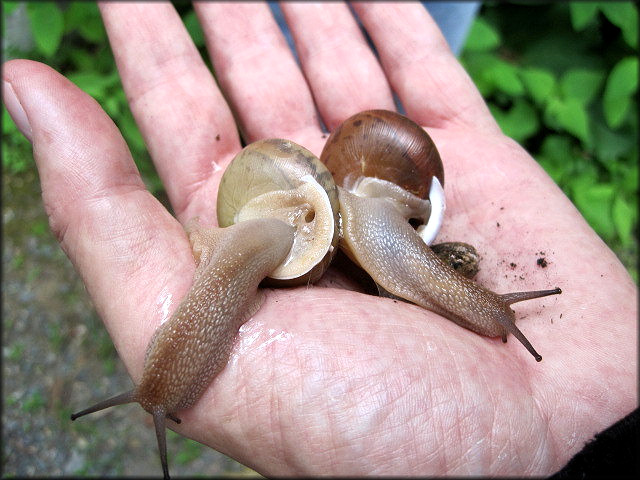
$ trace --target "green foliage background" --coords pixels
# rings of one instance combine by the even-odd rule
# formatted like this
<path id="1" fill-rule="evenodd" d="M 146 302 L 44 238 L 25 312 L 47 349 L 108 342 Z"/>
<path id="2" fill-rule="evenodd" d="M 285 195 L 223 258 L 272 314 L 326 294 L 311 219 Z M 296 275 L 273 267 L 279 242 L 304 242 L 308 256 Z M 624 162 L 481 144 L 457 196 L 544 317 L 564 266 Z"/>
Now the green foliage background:
<path id="1" fill-rule="evenodd" d="M 637 282 L 638 170 L 638 123 L 637 100 L 638 68 L 638 12 L 634 2 L 606 2 L 543 3 L 485 3 L 470 31 L 461 59 L 505 133 L 521 143 L 538 161 L 572 200 L 595 230 L 616 252 Z M 162 188 L 128 106 L 96 4 L 81 2 L 27 2 L 26 7 L 33 43 L 27 51 L 5 51 L 5 57 L 20 57 L 43 61 L 62 73 L 98 101 L 119 127 L 150 190 L 156 194 L 162 193 Z M 17 175 L 31 162 L 30 147 L 3 108 L 3 167 L 6 173 Z M 203 36 L 191 6 L 185 2 L 175 2 L 202 56 L 206 59 Z M 8 18 L 22 2 L 3 2 L 3 32 Z"/>
<path id="2" fill-rule="evenodd" d="M 561 2 L 545 5 L 521 4 L 485 4 L 470 31 L 461 59 L 505 133 L 521 143 L 538 161 L 571 199 L 594 229 L 619 256 L 637 282 L 638 172 L 638 122 L 637 99 L 638 71 L 638 7 L 632 2 Z"/>
<path id="3" fill-rule="evenodd" d="M 485 3 L 472 27 L 460 59 L 478 87 L 504 132 L 521 143 L 541 164 L 576 205 L 595 230 L 618 255 L 638 283 L 637 260 L 638 240 L 638 122 L 637 99 L 638 69 L 638 11 L 633 2 L 578 2 L 574 3 Z M 87 2 L 2 2 L 3 58 L 27 58 L 47 63 L 95 98 L 119 127 L 149 189 L 160 198 L 164 192 L 127 103 L 96 4 Z M 50 413 L 46 413 L 52 392 L 41 384 L 24 393 L 13 391 L 5 399 L 6 405 L 50 424 L 53 438 L 65 438 L 80 450 L 82 461 L 75 474 L 101 474 L 110 465 L 121 468 L 104 446 L 104 440 L 111 432 L 99 435 L 93 422 L 73 424 L 73 435 L 68 435 L 70 406 L 59 407 L 60 425 L 53 425 Z M 18 180 L 34 170 L 31 147 L 2 108 L 3 174 Z M 211 453 L 206 447 L 168 431 L 172 452 L 172 468 Z M 47 339 L 63 361 L 80 350 L 60 333 L 68 326 L 63 317 L 45 329 Z M 116 354 L 105 330 L 99 328 L 88 349 L 93 353 L 97 344 L 105 375 L 114 373 Z M 202 33 L 190 3 L 181 1 L 175 3 L 204 60 L 209 64 Z M 34 259 L 35 268 L 28 268 L 30 261 L 22 249 L 4 268 L 26 271 L 24 283 L 29 285 L 42 275 L 39 259 Z M 25 341 L 6 345 L 5 363 L 28 363 L 33 357 L 28 335 Z M 43 431 L 29 432 L 30 422 L 26 422 L 19 443 L 42 448 Z M 26 220 L 30 234 L 43 237 L 48 228 L 43 214 L 39 221 Z M 19 45 L 6 42 L 8 29 L 20 29 L 26 34 Z M 20 321 L 14 316 L 5 321 L 6 332 L 13 332 Z M 26 14 L 26 25 L 13 25 L 19 8 Z M 39 202 L 38 192 L 23 196 Z M 158 461 L 152 448 L 151 461 Z M 224 466 L 226 476 L 233 470 Z M 4 229 L 8 239 L 14 234 Z"/>

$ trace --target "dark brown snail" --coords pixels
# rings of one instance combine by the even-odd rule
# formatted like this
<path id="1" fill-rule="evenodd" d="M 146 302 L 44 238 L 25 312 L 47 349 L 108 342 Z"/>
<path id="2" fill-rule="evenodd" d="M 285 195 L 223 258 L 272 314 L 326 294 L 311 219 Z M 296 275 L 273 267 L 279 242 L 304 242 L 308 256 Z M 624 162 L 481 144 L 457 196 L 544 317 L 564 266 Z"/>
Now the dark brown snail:
<path id="1" fill-rule="evenodd" d="M 360 265 L 386 293 L 399 297 L 435 312 L 477 333 L 491 337 L 500 336 L 504 341 L 511 332 L 539 362 L 542 358 L 516 326 L 511 304 L 525 300 L 561 293 L 560 289 L 502 294 L 496 294 L 458 273 L 435 254 L 427 245 L 437 233 L 439 222 L 432 222 L 431 213 L 437 203 L 445 204 L 437 185 L 444 185 L 443 167 L 438 153 L 431 139 L 423 129 L 402 115 L 384 110 L 372 110 L 359 113 L 347 119 L 330 134 L 320 158 L 332 173 L 338 185 L 342 231 L 340 245 L 350 258 Z M 414 230 L 408 219 L 428 219 L 426 228 Z"/>

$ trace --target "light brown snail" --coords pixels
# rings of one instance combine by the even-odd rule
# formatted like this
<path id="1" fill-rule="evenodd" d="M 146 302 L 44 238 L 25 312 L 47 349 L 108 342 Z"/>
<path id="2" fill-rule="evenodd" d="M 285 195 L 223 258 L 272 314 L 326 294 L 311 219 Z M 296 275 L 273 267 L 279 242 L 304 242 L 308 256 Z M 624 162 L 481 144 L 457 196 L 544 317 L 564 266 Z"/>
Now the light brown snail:
<path id="1" fill-rule="evenodd" d="M 511 332 L 539 362 L 541 357 L 515 324 L 515 317 L 510 305 L 516 302 L 561 293 L 559 288 L 549 290 L 496 294 L 458 273 L 435 254 L 426 244 L 435 238 L 444 206 L 443 196 L 444 174 L 440 156 L 430 137 L 421 127 L 402 115 L 385 110 L 372 110 L 359 113 L 347 119 L 330 134 L 320 158 L 334 176 L 338 186 L 342 230 L 340 247 L 372 277 L 384 293 L 399 297 L 435 312 L 474 332 L 491 337 L 500 336 L 504 342 Z M 409 224 L 408 219 L 428 219 L 427 225 L 416 230 Z"/>
<path id="2" fill-rule="evenodd" d="M 137 402 L 153 416 L 164 476 L 169 479 L 165 434 L 165 417 L 177 422 L 176 412 L 192 406 L 227 363 L 234 340 L 240 326 L 257 311 L 263 299 L 257 285 L 268 275 L 276 282 L 290 284 L 308 283 L 320 277 L 333 256 L 338 240 L 336 221 L 338 208 L 336 187 L 330 174 L 314 155 L 302 147 L 288 140 L 272 139 L 253 143 L 244 148 L 234 159 L 223 175 L 218 194 L 218 216 L 220 227 L 201 228 L 194 223 L 187 229 L 197 265 L 193 285 L 172 316 L 156 330 L 147 349 L 141 382 L 132 389 L 72 415 L 72 419 L 116 405 Z"/>

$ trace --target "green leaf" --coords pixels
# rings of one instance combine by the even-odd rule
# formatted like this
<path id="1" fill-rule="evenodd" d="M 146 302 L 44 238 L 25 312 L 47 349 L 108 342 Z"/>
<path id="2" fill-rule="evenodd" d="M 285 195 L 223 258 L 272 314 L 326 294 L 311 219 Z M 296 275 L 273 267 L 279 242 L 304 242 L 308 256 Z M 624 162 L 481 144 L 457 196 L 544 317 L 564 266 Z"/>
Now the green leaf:
<path id="1" fill-rule="evenodd" d="M 594 2 L 570 2 L 569 6 L 572 26 L 575 31 L 580 31 L 593 22 L 597 15 L 599 8 L 599 4 Z"/>
<path id="2" fill-rule="evenodd" d="M 80 35 L 87 41 L 95 44 L 99 44 L 106 40 L 106 31 L 99 15 L 88 17 L 85 22 L 81 24 L 78 28 Z"/>
<path id="3" fill-rule="evenodd" d="M 574 148 L 570 137 L 552 134 L 545 137 L 540 149 L 540 153 L 537 157 L 538 161 L 546 171 L 554 180 L 558 184 L 562 183 L 563 178 L 571 173 L 575 160 L 573 152 Z"/>
<path id="4" fill-rule="evenodd" d="M 604 93 L 603 102 L 604 114 L 608 125 L 613 128 L 617 128 L 623 123 L 626 114 L 631 104 L 631 96 L 636 92 L 638 83 L 638 57 L 626 57 L 618 62 L 613 68 L 608 78 Z"/>
<path id="5" fill-rule="evenodd" d="M 622 196 L 618 195 L 615 199 L 612 209 L 612 219 L 619 237 L 624 247 L 625 246 L 629 245 L 632 239 L 632 235 L 631 235 L 634 225 L 637 220 L 637 211 L 630 206 Z"/>
<path id="6" fill-rule="evenodd" d="M 633 2 L 600 2 L 600 9 L 607 19 L 612 23 L 621 29 L 623 37 L 628 45 L 636 49 L 638 45 L 638 14 L 637 9 Z"/>
<path id="7" fill-rule="evenodd" d="M 490 108 L 505 135 L 510 137 L 519 142 L 522 142 L 537 132 L 539 127 L 539 123 L 536 110 L 524 99 L 517 99 L 512 107 L 506 113 L 490 104 Z"/>
<path id="8" fill-rule="evenodd" d="M 99 10 L 96 4 L 92 2 L 71 2 L 68 9 L 64 12 L 65 22 L 65 32 L 69 32 L 76 30 L 86 41 L 97 44 L 103 42 L 106 38 L 106 33 L 100 15 Z"/>
<path id="9" fill-rule="evenodd" d="M 92 71 L 82 71 L 69 74 L 67 78 L 77 85 L 81 89 L 90 95 L 100 100 L 106 95 L 108 88 L 119 83 L 119 78 L 117 72 L 112 72 L 111 74 L 107 75 Z"/>
<path id="10" fill-rule="evenodd" d="M 111 95 L 110 95 L 105 98 L 101 104 L 102 107 L 105 111 L 112 119 L 116 117 L 120 114 L 121 108 L 121 104 L 118 99 Z"/>
<path id="11" fill-rule="evenodd" d="M 524 92 L 524 87 L 518 75 L 518 68 L 514 65 L 503 60 L 494 53 L 484 52 L 470 52 L 465 55 L 464 64 L 479 90 L 483 96 L 487 96 L 493 93 L 496 89 L 513 96 L 521 96 Z"/>
<path id="12" fill-rule="evenodd" d="M 499 33 L 486 20 L 481 17 L 477 17 L 472 24 L 465 43 L 464 49 L 470 51 L 486 51 L 491 50 L 499 46 L 501 42 Z"/>
<path id="13" fill-rule="evenodd" d="M 607 122 L 612 128 L 617 128 L 623 123 L 625 115 L 629 109 L 630 103 L 629 97 L 619 97 L 606 97 L 603 99 L 604 111 Z"/>
<path id="14" fill-rule="evenodd" d="M 640 170 L 639 165 L 635 163 L 626 169 L 626 173 L 620 181 L 619 185 L 620 185 L 622 191 L 631 195 L 634 195 L 634 198 L 638 199 L 638 188 L 640 175 L 639 170 Z M 637 158 L 637 154 L 632 158 L 634 162 Z"/>
<path id="15" fill-rule="evenodd" d="M 51 57 L 58 49 L 63 34 L 64 26 L 64 20 L 63 15 L 56 3 L 50 2 L 27 2 L 27 15 L 29 19 L 31 27 L 31 31 L 37 48 L 41 53 L 47 57 Z"/>
<path id="16" fill-rule="evenodd" d="M 87 11 L 90 7 L 91 4 L 87 2 L 76 2 L 70 2 L 68 8 L 64 12 L 65 29 L 65 33 L 68 33 L 76 29 L 84 22 L 87 15 Z"/>
<path id="17" fill-rule="evenodd" d="M 556 86 L 556 82 L 553 74 L 549 70 L 534 67 L 520 70 L 520 76 L 526 89 L 537 104 L 542 105 L 546 102 Z"/>
<path id="18" fill-rule="evenodd" d="M 608 167 L 621 157 L 629 153 L 636 143 L 637 139 L 627 133 L 623 133 L 611 130 L 601 120 L 592 122 L 592 128 L 595 153 L 598 159 L 602 161 Z"/>
<path id="19" fill-rule="evenodd" d="M 125 139 L 133 152 L 137 152 L 144 151 L 146 148 L 143 138 L 140 132 L 130 111 L 127 108 L 119 117 L 118 122 L 118 126 Z"/>
<path id="20" fill-rule="evenodd" d="M 123 113 L 129 110 L 128 104 L 125 93 L 120 84 L 109 90 L 109 94 L 101 100 L 101 106 L 114 121 L 118 125 L 123 114 Z"/>
<path id="21" fill-rule="evenodd" d="M 489 79 L 498 90 L 513 96 L 521 96 L 524 92 L 524 87 L 522 82 L 519 77 L 517 67 L 509 63 L 499 59 L 492 65 L 488 68 L 486 73 Z"/>
<path id="22" fill-rule="evenodd" d="M 611 90 L 614 95 L 630 95 L 636 92 L 638 83 L 638 57 L 626 57 L 618 62 L 613 68 L 607 82 L 607 90 Z"/>
<path id="23" fill-rule="evenodd" d="M 22 2 L 14 1 L 3 1 L 2 4 L 3 10 L 3 14 L 5 17 L 11 14 Z"/>
<path id="24" fill-rule="evenodd" d="M 614 237 L 616 230 L 612 218 L 612 206 L 615 190 L 612 184 L 588 184 L 588 180 L 584 182 L 580 181 L 574 182 L 573 186 L 574 200 L 576 205 L 582 214 L 595 231 L 606 241 L 611 241 Z"/>
<path id="25" fill-rule="evenodd" d="M 553 128 L 561 128 L 575 136 L 587 145 L 591 145 L 591 139 L 588 115 L 583 104 L 579 101 L 573 98 L 562 100 L 558 98 L 553 98 L 549 102 L 545 111 L 545 116 L 550 118 L 545 120 Z"/>
<path id="26" fill-rule="evenodd" d="M 489 75 L 487 73 L 487 69 L 489 65 L 497 61 L 495 53 L 473 52 L 463 52 L 461 56 L 461 61 L 465 69 L 471 77 L 474 83 L 483 97 L 486 98 L 492 94 L 495 89 L 493 82 Z"/>
<path id="27" fill-rule="evenodd" d="M 30 165 L 30 160 L 32 159 L 30 144 L 27 140 L 22 137 L 23 141 L 19 143 L 9 144 L 5 143 L 3 146 L 2 165 L 5 172 L 14 175 L 20 174 L 28 169 Z"/>
<path id="28" fill-rule="evenodd" d="M 573 162 L 573 152 L 574 148 L 570 137 L 563 135 L 556 135 L 552 134 L 545 137 L 545 138 L 541 146 L 541 152 L 550 158 L 569 164 Z"/>
<path id="29" fill-rule="evenodd" d="M 35 392 L 27 396 L 24 402 L 22 403 L 21 408 L 23 412 L 30 414 L 39 410 L 43 409 L 46 403 L 42 395 L 39 391 L 35 391 Z"/>
<path id="30" fill-rule="evenodd" d="M 190 10 L 189 12 L 184 15 L 183 21 L 187 30 L 191 37 L 193 42 L 197 47 L 201 47 L 205 45 L 204 35 L 196 14 L 194 10 Z"/>
<path id="31" fill-rule="evenodd" d="M 71 61 L 75 67 L 75 70 L 80 71 L 89 71 L 96 70 L 96 62 L 95 55 L 87 50 L 78 48 L 70 49 L 69 56 Z"/>
<path id="32" fill-rule="evenodd" d="M 562 28 L 559 24 L 556 29 L 548 30 L 543 34 L 539 32 L 534 40 L 530 36 L 528 41 L 523 44 L 519 61 L 524 65 L 533 65 L 551 70 L 560 73 L 570 68 L 602 68 L 605 64 L 603 56 L 593 53 L 593 42 L 589 35 L 576 35 L 569 27 Z"/>
<path id="33" fill-rule="evenodd" d="M 605 75 L 602 71 L 577 68 L 567 71 L 560 80 L 560 89 L 565 98 L 573 98 L 586 105 L 594 98 L 599 91 L 603 83 Z"/>
<path id="34" fill-rule="evenodd" d="M 2 133 L 5 135 L 10 135 L 19 131 L 7 109 L 3 107 L 2 110 Z"/>
<path id="35" fill-rule="evenodd" d="M 564 169 L 553 160 L 549 158 L 542 154 L 536 154 L 535 158 L 545 171 L 553 180 L 556 184 L 561 185 L 563 181 L 564 175 Z"/>

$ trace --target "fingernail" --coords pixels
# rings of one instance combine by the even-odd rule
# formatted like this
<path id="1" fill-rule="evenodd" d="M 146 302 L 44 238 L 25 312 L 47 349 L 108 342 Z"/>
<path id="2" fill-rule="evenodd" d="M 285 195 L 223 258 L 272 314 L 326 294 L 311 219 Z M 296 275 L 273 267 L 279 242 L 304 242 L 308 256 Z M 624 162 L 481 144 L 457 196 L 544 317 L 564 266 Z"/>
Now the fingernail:
<path id="1" fill-rule="evenodd" d="M 32 130 L 26 114 L 11 84 L 3 79 L 3 86 L 2 90 L 3 98 L 3 102 L 14 122 L 23 135 L 31 142 L 32 140 Z"/>

